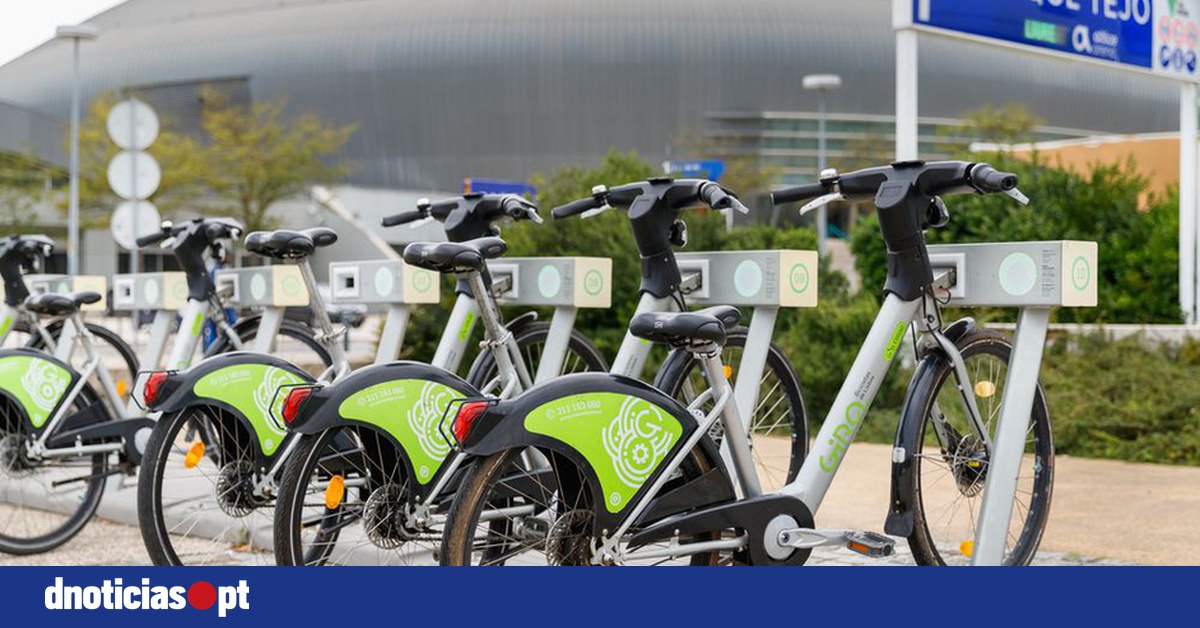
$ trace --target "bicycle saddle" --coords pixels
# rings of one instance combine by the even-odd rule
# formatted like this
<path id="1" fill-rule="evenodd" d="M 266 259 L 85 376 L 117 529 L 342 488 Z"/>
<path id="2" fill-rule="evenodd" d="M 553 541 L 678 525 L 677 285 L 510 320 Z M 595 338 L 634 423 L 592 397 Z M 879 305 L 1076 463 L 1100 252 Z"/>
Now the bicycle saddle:
<path id="1" fill-rule="evenodd" d="M 407 245 L 403 253 L 403 260 L 411 265 L 441 273 L 456 273 L 473 271 L 482 272 L 485 268 L 485 260 L 498 258 L 507 251 L 507 244 L 499 237 L 485 237 L 459 243 L 455 242 L 432 243 L 428 242 L 418 242 Z"/>
<path id="2" fill-rule="evenodd" d="M 101 300 L 101 294 L 91 291 L 83 291 L 65 294 L 50 293 L 28 297 L 24 304 L 28 311 L 38 314 L 53 316 L 66 315 L 74 312 L 82 305 L 95 303 Z"/>
<path id="3" fill-rule="evenodd" d="M 328 246 L 336 242 L 338 238 L 337 233 L 330 228 L 318 227 L 297 231 L 284 229 L 268 232 L 253 232 L 246 237 L 245 246 L 248 251 L 266 257 L 283 260 L 291 260 L 300 259 L 313 254 L 317 248 Z"/>
<path id="4" fill-rule="evenodd" d="M 651 341 L 677 346 L 708 343 L 721 345 L 725 342 L 727 329 L 737 325 L 740 319 L 740 313 L 737 308 L 730 306 L 714 306 L 694 312 L 664 313 L 642 313 L 632 319 L 629 329 L 634 336 Z"/>

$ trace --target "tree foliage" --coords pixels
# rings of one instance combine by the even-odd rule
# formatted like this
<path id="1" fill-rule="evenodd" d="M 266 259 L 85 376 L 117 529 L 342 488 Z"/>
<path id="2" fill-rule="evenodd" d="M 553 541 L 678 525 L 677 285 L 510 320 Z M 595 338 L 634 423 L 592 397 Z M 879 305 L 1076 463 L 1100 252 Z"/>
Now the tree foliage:
<path id="1" fill-rule="evenodd" d="M 24 231 L 36 222 L 38 206 L 48 201 L 51 196 L 51 183 L 56 178 L 61 178 L 61 171 L 42 163 L 37 157 L 25 152 L 0 153 L 0 226 L 8 233 Z"/>
<path id="2" fill-rule="evenodd" d="M 233 215 L 252 230 L 271 228 L 274 224 L 268 212 L 276 202 L 303 192 L 308 185 L 331 182 L 343 175 L 345 168 L 330 162 L 352 135 L 355 126 L 331 126 L 312 113 L 289 116 L 284 98 L 242 106 L 231 103 L 216 89 L 204 87 L 198 92 L 201 100 L 200 137 L 190 136 L 177 130 L 177 120 L 161 119 L 162 132 L 149 151 L 159 162 L 163 173 L 161 185 L 151 199 L 165 215 L 182 208 L 209 214 Z M 107 177 L 108 162 L 120 151 L 107 136 L 106 117 L 121 96 L 116 92 L 105 92 L 92 102 L 86 119 L 81 126 L 81 210 L 87 225 L 106 225 L 113 208 L 121 201 L 110 192 Z"/>

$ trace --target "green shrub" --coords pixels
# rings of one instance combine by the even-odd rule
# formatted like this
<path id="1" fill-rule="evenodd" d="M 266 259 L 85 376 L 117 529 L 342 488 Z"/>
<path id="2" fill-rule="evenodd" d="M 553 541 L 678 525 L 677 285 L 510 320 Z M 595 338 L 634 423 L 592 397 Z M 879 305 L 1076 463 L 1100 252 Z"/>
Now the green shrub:
<path id="1" fill-rule="evenodd" d="M 1064 336 L 1053 341 L 1047 348 L 1042 377 L 1050 408 L 1057 452 L 1061 454 L 1150 462 L 1198 465 L 1200 457 L 1200 344 L 1191 341 L 1178 345 L 1155 345 L 1136 335 L 1116 341 L 1101 333 L 1081 336 Z"/>

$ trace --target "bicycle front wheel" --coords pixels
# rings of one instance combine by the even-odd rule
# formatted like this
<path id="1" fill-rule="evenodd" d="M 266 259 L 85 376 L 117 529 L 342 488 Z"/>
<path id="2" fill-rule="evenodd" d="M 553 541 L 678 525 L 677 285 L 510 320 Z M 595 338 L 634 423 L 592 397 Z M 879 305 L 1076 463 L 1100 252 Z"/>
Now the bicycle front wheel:
<path id="1" fill-rule="evenodd" d="M 915 496 L 913 533 L 907 540 L 918 565 L 960 565 L 969 564 L 989 466 L 989 455 L 957 389 L 957 378 L 949 361 L 943 360 L 939 367 L 929 371 L 911 387 L 913 398 L 905 407 L 921 409 L 918 417 L 902 417 L 902 421 L 916 420 L 921 423 L 913 450 L 914 472 L 908 475 L 910 494 Z M 1054 452 L 1050 419 L 1044 394 L 1039 385 L 1034 400 L 1006 544 L 1004 563 L 1008 565 L 1028 565 L 1035 555 L 1048 519 L 1053 484 Z M 1012 345 L 1007 336 L 990 330 L 974 330 L 961 337 L 956 344 L 963 357 L 971 381 L 963 383 L 973 389 L 986 431 L 993 438 L 1003 401 Z"/>

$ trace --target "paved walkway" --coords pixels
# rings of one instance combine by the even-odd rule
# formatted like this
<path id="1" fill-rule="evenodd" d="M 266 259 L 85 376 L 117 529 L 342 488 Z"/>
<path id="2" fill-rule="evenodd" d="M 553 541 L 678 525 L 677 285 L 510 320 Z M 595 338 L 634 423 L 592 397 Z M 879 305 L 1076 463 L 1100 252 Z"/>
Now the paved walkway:
<path id="1" fill-rule="evenodd" d="M 1126 463 L 1058 456 L 1050 523 L 1035 564 L 1044 565 L 1118 565 L 1123 564 L 1200 565 L 1200 548 L 1190 543 L 1200 520 L 1200 468 Z M 859 443 L 852 447 L 817 517 L 818 526 L 881 531 L 889 491 L 890 446 Z M 53 552 L 39 556 L 17 557 L 0 555 L 0 565 L 86 565 L 149 564 L 136 527 L 99 518 L 90 523 L 72 542 Z M 906 543 L 900 541 L 895 555 L 886 559 L 868 559 L 842 549 L 823 548 L 815 552 L 809 565 L 913 565 Z M 107 516 L 132 521 L 134 491 L 131 487 L 108 494 L 102 508 Z M 759 441 L 760 454 L 781 456 L 782 446 Z"/>

